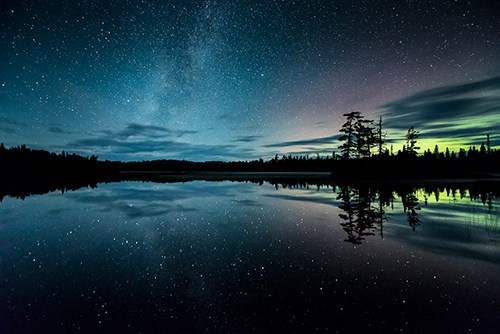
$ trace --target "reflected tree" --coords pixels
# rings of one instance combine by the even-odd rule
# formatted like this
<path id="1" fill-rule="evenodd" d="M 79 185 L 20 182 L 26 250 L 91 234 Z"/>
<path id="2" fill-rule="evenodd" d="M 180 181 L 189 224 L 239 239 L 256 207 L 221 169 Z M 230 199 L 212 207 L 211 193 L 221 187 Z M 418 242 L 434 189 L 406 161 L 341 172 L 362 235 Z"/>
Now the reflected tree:
<path id="1" fill-rule="evenodd" d="M 385 189 L 379 189 L 378 194 L 378 203 L 379 201 L 378 213 L 377 222 L 380 228 L 380 234 L 382 238 L 384 238 L 383 231 L 383 225 L 386 220 L 387 222 L 387 219 L 385 213 L 384 207 L 388 207 L 393 205 L 394 197 L 392 191 Z"/>
<path id="2" fill-rule="evenodd" d="M 377 225 L 382 233 L 382 225 L 385 218 L 385 213 L 383 209 L 383 202 L 380 197 L 376 208 L 375 193 L 372 189 L 367 187 L 351 188 L 343 185 L 340 189 L 337 199 L 341 200 L 339 207 L 343 212 L 338 215 L 342 220 L 341 225 L 347 234 L 345 241 L 355 244 L 361 244 L 364 239 L 368 236 L 373 235 Z"/>
<path id="3" fill-rule="evenodd" d="M 352 190 L 346 186 L 340 188 L 340 192 L 338 197 L 341 201 L 339 208 L 344 212 L 339 214 L 339 217 L 345 222 L 341 222 L 340 226 L 341 225 L 348 235 L 346 241 L 355 244 L 361 244 L 361 240 L 364 239 L 356 233 L 356 219 L 357 215 L 356 206 L 356 201 L 359 196 L 357 190 Z"/>
<path id="4" fill-rule="evenodd" d="M 408 192 L 401 193 L 401 198 L 403 206 L 404 211 L 407 216 L 407 222 L 414 232 L 417 226 L 421 225 L 420 217 L 419 219 L 417 212 L 421 208 L 418 207 L 419 201 L 416 195 L 415 196 L 416 191 L 414 189 Z"/>

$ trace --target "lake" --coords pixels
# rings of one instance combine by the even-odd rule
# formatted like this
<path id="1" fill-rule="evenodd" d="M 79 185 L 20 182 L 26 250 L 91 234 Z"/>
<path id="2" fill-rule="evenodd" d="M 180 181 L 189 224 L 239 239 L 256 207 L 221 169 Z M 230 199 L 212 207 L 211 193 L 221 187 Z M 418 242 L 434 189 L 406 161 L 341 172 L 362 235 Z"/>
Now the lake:
<path id="1" fill-rule="evenodd" d="M 434 185 L 334 186 L 327 182 L 287 181 L 273 182 L 251 182 L 122 182 L 101 184 L 97 187 L 29 196 L 23 200 L 6 196 L 0 203 L 0 333 L 205 333 L 378 332 L 495 333 L 500 326 L 500 205 L 497 191 L 475 183 Z"/>

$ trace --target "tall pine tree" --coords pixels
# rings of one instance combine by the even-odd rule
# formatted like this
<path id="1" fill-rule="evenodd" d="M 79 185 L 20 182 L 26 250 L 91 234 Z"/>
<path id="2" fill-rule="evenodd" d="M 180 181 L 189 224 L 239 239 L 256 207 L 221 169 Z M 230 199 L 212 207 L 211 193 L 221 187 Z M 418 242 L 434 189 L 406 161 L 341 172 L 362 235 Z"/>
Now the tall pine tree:
<path id="1" fill-rule="evenodd" d="M 340 132 L 344 134 L 339 137 L 339 141 L 345 142 L 339 146 L 343 159 L 348 159 L 355 155 L 357 144 L 357 130 L 358 124 L 363 117 L 358 110 L 357 112 L 353 112 L 342 115 L 347 118 L 346 122 L 341 126 Z"/>

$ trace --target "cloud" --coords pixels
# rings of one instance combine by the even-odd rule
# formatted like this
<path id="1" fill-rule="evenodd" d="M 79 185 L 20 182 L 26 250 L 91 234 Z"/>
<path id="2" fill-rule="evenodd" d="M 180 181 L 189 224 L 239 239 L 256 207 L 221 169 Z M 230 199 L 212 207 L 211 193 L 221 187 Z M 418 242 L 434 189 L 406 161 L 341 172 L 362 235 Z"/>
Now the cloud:
<path id="1" fill-rule="evenodd" d="M 59 134 L 70 134 L 71 132 L 64 130 L 61 128 L 56 126 L 52 126 L 47 129 L 48 132 Z"/>
<path id="2" fill-rule="evenodd" d="M 4 117 L 0 116 L 0 132 L 11 134 L 16 133 L 19 127 L 24 127 L 25 125 L 24 123 L 20 122 Z"/>
<path id="3" fill-rule="evenodd" d="M 130 123 L 122 130 L 115 133 L 108 131 L 104 132 L 110 136 L 122 139 L 127 139 L 133 137 L 142 137 L 154 139 L 164 138 L 173 136 L 177 137 L 181 137 L 188 134 L 196 134 L 198 131 L 186 130 L 173 130 L 165 127 L 153 125 L 144 125 L 136 123 Z"/>
<path id="4" fill-rule="evenodd" d="M 104 155 L 107 159 L 126 160 L 159 159 L 183 159 L 199 161 L 206 160 L 243 160 L 258 158 L 252 148 L 243 149 L 233 144 L 212 145 L 204 144 L 196 144 L 178 140 L 180 137 L 187 133 L 196 133 L 193 131 L 171 130 L 163 127 L 147 125 L 133 124 L 129 124 L 123 129 L 115 132 L 107 130 L 98 132 L 98 135 L 93 137 L 76 139 L 64 145 L 60 145 L 53 147 L 58 150 L 63 149 L 70 152 L 75 152 L 81 154 L 93 154 Z"/>
<path id="5" fill-rule="evenodd" d="M 322 121 L 318 121 L 313 124 L 317 126 L 319 127 L 323 127 L 328 126 L 329 123 L 327 121 L 321 120 Z"/>
<path id="6" fill-rule="evenodd" d="M 185 135 L 193 134 L 197 134 L 198 132 L 199 131 L 189 130 L 176 130 L 171 132 L 177 136 L 178 137 L 183 137 Z"/>
<path id="7" fill-rule="evenodd" d="M 381 107 L 385 116 L 385 124 L 386 128 L 398 130 L 406 130 L 409 126 L 413 126 L 428 137 L 443 138 L 463 138 L 475 135 L 493 133 L 500 127 L 500 81 L 500 76 L 485 80 L 471 83 L 441 87 L 424 91 L 402 99 L 391 102 Z"/>
<path id="8" fill-rule="evenodd" d="M 233 140 L 232 142 L 241 143 L 249 143 L 254 142 L 262 138 L 264 136 L 256 135 L 248 135 L 244 136 L 240 136 Z"/>
<path id="9" fill-rule="evenodd" d="M 476 136 L 480 136 L 484 140 L 486 137 L 478 133 L 478 129 L 474 127 L 470 127 L 464 128 L 451 126 L 447 128 L 442 127 L 434 131 L 430 130 L 426 128 L 426 132 L 434 132 L 433 137 L 446 138 L 454 138 L 465 137 L 467 138 Z M 492 139 L 500 136 L 494 132 L 498 131 L 499 126 L 494 124 L 495 125 L 481 125 L 481 132 L 488 134 L 492 134 L 489 139 Z"/>
<path id="10" fill-rule="evenodd" d="M 170 131 L 166 128 L 158 126 L 148 125 L 142 125 L 140 124 L 132 123 L 128 124 L 126 128 L 116 133 L 109 132 L 109 135 L 118 138 L 122 139 L 126 139 L 132 137 L 136 137 L 143 136 L 141 137 L 160 138 L 165 137 L 170 135 Z"/>
<path id="11" fill-rule="evenodd" d="M 11 126 L 24 127 L 25 125 L 24 123 L 20 122 L 4 117 L 0 116 L 0 123 L 2 123 Z"/>
<path id="12" fill-rule="evenodd" d="M 298 146 L 313 145 L 331 145 L 336 144 L 340 135 L 334 135 L 332 136 L 309 139 L 304 140 L 288 141 L 279 143 L 271 144 L 264 145 L 263 147 L 270 148 L 281 148 Z"/>
<path id="13" fill-rule="evenodd" d="M 8 127 L 0 127 L 0 132 L 2 132 L 6 133 L 11 134 L 16 132 L 17 131 L 13 129 Z"/>
<path id="14" fill-rule="evenodd" d="M 161 152 L 170 156 L 173 152 L 177 153 L 193 155 L 197 152 L 202 155 L 210 152 L 216 156 L 233 156 L 235 152 L 230 152 L 236 147 L 233 145 L 220 145 L 216 146 L 212 145 L 205 145 L 193 144 L 168 140 L 155 141 L 151 140 L 129 141 L 124 141 L 107 138 L 90 138 L 86 139 L 79 139 L 67 145 L 75 148 L 112 149 L 114 153 L 137 154 L 142 153 Z"/>

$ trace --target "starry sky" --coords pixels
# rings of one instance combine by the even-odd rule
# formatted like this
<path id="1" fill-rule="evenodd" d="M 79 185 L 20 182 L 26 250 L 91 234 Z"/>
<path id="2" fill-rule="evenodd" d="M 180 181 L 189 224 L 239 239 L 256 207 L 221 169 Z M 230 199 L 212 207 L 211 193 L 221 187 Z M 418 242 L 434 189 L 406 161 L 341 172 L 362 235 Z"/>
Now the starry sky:
<path id="1" fill-rule="evenodd" d="M 490 133 L 493 146 L 500 146 L 500 8 L 498 1 L 367 1 L 293 1 L 277 0 L 255 1 L 222 0 L 150 1 L 101 0 L 89 1 L 39 1 L 3 0 L 0 11 L 0 139 L 7 147 L 25 144 L 33 148 L 98 155 L 100 159 L 123 160 L 161 159 L 222 160 L 270 159 L 275 154 L 329 154 L 338 147 L 338 131 L 344 120 L 342 114 L 358 110 L 369 119 L 383 117 L 389 145 L 399 149 L 407 129 L 412 125 L 421 132 L 421 148 L 439 146 L 454 149 L 482 144 Z"/>

